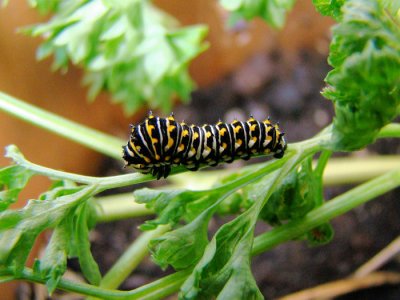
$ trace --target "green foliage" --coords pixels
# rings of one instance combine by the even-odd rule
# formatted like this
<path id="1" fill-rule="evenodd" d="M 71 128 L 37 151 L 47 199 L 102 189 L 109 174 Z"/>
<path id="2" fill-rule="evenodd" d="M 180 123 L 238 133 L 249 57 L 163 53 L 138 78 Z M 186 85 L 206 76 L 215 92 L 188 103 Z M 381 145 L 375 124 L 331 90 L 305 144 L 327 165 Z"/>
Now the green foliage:
<path id="1" fill-rule="evenodd" d="M 400 37 L 399 26 L 394 17 L 388 14 L 381 2 L 372 0 L 351 0 L 346 2 L 343 8 L 342 21 L 333 28 L 333 39 L 330 49 L 329 63 L 335 68 L 326 76 L 326 82 L 330 85 L 324 90 L 323 95 L 334 102 L 336 115 L 334 120 L 332 148 L 336 150 L 354 150 L 362 148 L 374 141 L 380 129 L 391 121 L 398 115 L 400 108 Z"/>
<path id="2" fill-rule="evenodd" d="M 184 284 L 181 289 L 181 299 L 209 299 L 217 296 L 222 299 L 262 299 L 262 295 L 258 289 L 250 270 L 250 259 L 251 247 L 253 239 L 254 229 L 255 209 L 249 209 L 234 220 L 223 225 L 217 232 L 207 247 L 202 258 Z"/>
<path id="3" fill-rule="evenodd" d="M 280 28 L 284 25 L 287 12 L 294 6 L 295 0 L 219 0 L 220 4 L 227 10 L 231 12 L 231 17 L 230 23 L 236 23 L 239 19 L 244 19 L 248 20 L 256 17 L 260 17 L 273 27 Z"/>
<path id="4" fill-rule="evenodd" d="M 180 219 L 184 218 L 188 221 L 191 220 L 200 213 L 203 206 L 195 205 L 194 210 L 191 211 L 187 204 L 194 201 L 206 203 L 206 208 L 211 203 L 215 201 L 214 195 L 208 191 L 202 191 L 172 190 L 152 190 L 146 188 L 134 191 L 133 193 L 137 203 L 145 203 L 147 208 L 153 209 L 158 215 L 157 219 L 148 221 L 140 227 L 143 230 L 150 230 L 162 224 L 170 224 L 174 225 L 178 223 Z"/>
<path id="5" fill-rule="evenodd" d="M 260 217 L 271 225 L 280 225 L 284 221 L 302 218 L 310 211 L 323 203 L 321 188 L 322 181 L 321 174 L 317 174 L 312 167 L 312 157 L 308 157 L 298 168 L 294 170 L 287 176 L 279 187 L 273 193 L 261 212 Z M 248 187 L 249 198 L 253 201 L 256 201 L 266 193 L 265 189 L 263 189 L 264 182 L 262 180 L 254 186 Z"/>
<path id="6" fill-rule="evenodd" d="M 399 3 L 383 0 L 314 1 L 321 13 L 334 17 L 340 23 L 335 27 L 329 62 L 334 68 L 326 78 L 328 85 L 323 94 L 335 104 L 336 116 L 333 124 L 311 139 L 289 145 L 283 158 L 249 166 L 218 180 L 211 189 L 198 191 L 170 188 L 162 190 L 142 189 L 134 191 L 136 201 L 144 204 L 156 214 L 155 218 L 144 223 L 140 228 L 149 231 L 160 227 L 160 234 L 149 242 L 149 232 L 145 232 L 146 238 L 139 238 L 122 257 L 112 275 L 119 277 L 113 283 L 123 281 L 132 271 L 131 261 L 144 256 L 148 248 L 154 261 L 163 268 L 171 266 L 179 272 L 132 291 L 115 291 L 105 284 L 90 251 L 89 232 L 96 222 L 96 207 L 92 198 L 102 191 L 148 181 L 151 175 L 131 174 L 98 178 L 63 172 L 36 165 L 26 160 L 15 146 L 8 146 L 6 155 L 15 163 L 0 170 L 0 281 L 19 279 L 45 283 L 50 293 L 59 288 L 105 299 L 164 297 L 178 291 L 181 299 L 263 299 L 251 271 L 251 257 L 289 240 L 306 239 L 311 247 L 329 242 L 334 235 L 329 220 L 400 185 L 400 172 L 396 170 L 355 188 L 325 203 L 322 194 L 322 175 L 332 150 L 354 150 L 373 142 L 382 126 L 388 123 L 399 113 L 400 59 Z M 202 28 L 170 31 L 170 20 L 146 1 L 109 1 L 30 1 L 44 12 L 55 11 L 57 15 L 48 23 L 32 28 L 32 34 L 48 34 L 49 38 L 41 49 L 41 55 L 55 54 L 57 67 L 64 68 L 69 58 L 76 63 L 97 68 L 87 76 L 94 76 L 96 89 L 106 85 L 110 90 L 121 73 L 138 83 L 128 93 L 141 94 L 135 88 L 144 87 L 150 93 L 167 94 L 180 84 L 169 78 L 171 67 L 182 72 L 190 59 L 199 52 Z M 26 106 L 0 93 L 0 109 L 29 120 L 21 111 L 26 111 L 44 121 L 50 129 L 65 126 L 66 130 L 58 134 L 70 135 L 86 133 L 75 140 L 101 151 L 108 145 L 107 154 L 116 156 L 119 141 L 76 124 L 72 124 Z M 276 26 L 281 26 L 285 12 L 293 5 L 293 1 L 220 1 L 229 9 L 245 18 L 261 16 Z M 18 210 L 8 208 L 16 200 L 32 176 L 46 176 L 53 181 L 51 188 Z M 26 268 L 26 260 L 38 235 L 49 228 L 53 230 L 43 256 L 36 261 L 32 269 Z M 62 278 L 70 257 L 77 257 L 83 273 L 89 284 L 72 283 Z M 230 215 L 231 219 L 209 237 L 209 223 L 215 214 Z M 276 227 L 256 237 L 253 230 L 260 219 Z M 379 137 L 400 137 L 400 126 L 396 125 Z M 168 91 L 163 90 L 161 83 L 168 87 Z M 134 54 L 125 61 L 127 53 Z"/>
<path id="7" fill-rule="evenodd" d="M 54 229 L 53 233 L 42 260 L 37 267 L 44 278 L 50 293 L 54 290 L 65 271 L 67 257 L 77 257 L 86 278 L 93 284 L 98 284 L 100 280 L 100 275 L 97 265 L 92 258 L 88 236 L 90 223 L 93 225 L 93 215 L 94 211 L 92 205 L 88 200 L 94 191 L 95 186 L 80 187 L 69 181 L 56 181 L 48 191 L 39 196 L 37 200 L 29 200 L 24 208 L 16 210 L 9 209 L 0 214 L 0 265 L 12 266 L 13 271 L 16 276 L 22 272 L 29 254 L 38 235 L 46 229 Z M 8 146 L 6 155 L 19 164 L 2 169 L 0 173 L 14 176 L 3 176 L 8 179 L 7 186 L 16 187 L 20 190 L 30 177 L 38 174 L 26 167 L 28 163 L 18 149 L 14 146 Z M 5 203 L 11 203 L 15 198 L 15 193 L 3 193 Z"/>
<path id="8" fill-rule="evenodd" d="M 61 1 L 59 0 L 28 0 L 30 6 L 35 8 L 36 9 L 42 14 L 46 14 L 50 12 L 57 11 Z"/>
<path id="9" fill-rule="evenodd" d="M 6 210 L 10 204 L 14 203 L 17 199 L 19 194 L 28 182 L 31 177 L 33 173 L 17 165 L 7 167 L 0 170 L 0 189 L 1 187 L 0 196 L 0 212 Z"/>
<path id="10" fill-rule="evenodd" d="M 334 19 L 339 20 L 341 16 L 341 8 L 345 2 L 345 0 L 314 0 L 312 1 L 316 8 L 322 15 L 327 16 L 333 17 Z"/>
<path id="11" fill-rule="evenodd" d="M 50 55 L 54 55 L 53 69 L 66 70 L 70 60 L 73 64 L 82 66 L 86 72 L 84 82 L 90 86 L 89 96 L 92 100 L 103 88 L 110 91 L 115 101 L 122 103 L 127 113 L 133 113 L 146 103 L 152 107 L 160 107 L 165 111 L 170 111 L 172 98 L 177 95 L 183 100 L 188 100 L 193 84 L 188 73 L 188 63 L 207 47 L 202 42 L 207 30 L 204 26 L 193 26 L 181 28 L 177 28 L 177 22 L 170 16 L 159 10 L 147 0 L 109 1 L 94 0 L 90 1 L 76 0 L 73 1 L 32 1 L 39 10 L 46 12 L 51 10 L 55 11 L 54 17 L 46 23 L 35 25 L 24 31 L 34 36 L 43 36 L 45 41 L 38 50 L 38 58 L 42 59 Z"/>
<path id="12" fill-rule="evenodd" d="M 198 260 L 202 257 L 205 248 L 208 243 L 207 233 L 208 235 L 208 224 L 211 214 L 209 213 L 204 213 L 186 225 L 169 232 L 158 238 L 152 240 L 149 245 L 154 261 L 163 268 L 166 268 L 169 264 L 176 270 L 186 269 L 198 262 Z"/>

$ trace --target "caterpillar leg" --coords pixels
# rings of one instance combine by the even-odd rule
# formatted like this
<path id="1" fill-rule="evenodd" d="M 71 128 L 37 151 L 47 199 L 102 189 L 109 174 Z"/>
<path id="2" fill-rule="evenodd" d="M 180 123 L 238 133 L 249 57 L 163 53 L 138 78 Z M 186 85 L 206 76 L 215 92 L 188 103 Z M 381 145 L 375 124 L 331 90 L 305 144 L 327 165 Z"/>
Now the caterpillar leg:
<path id="1" fill-rule="evenodd" d="M 169 165 L 163 165 L 159 166 L 155 166 L 153 167 L 151 172 L 153 176 L 155 176 L 157 179 L 158 180 L 163 177 L 166 178 L 167 178 L 171 171 L 171 166 Z"/>

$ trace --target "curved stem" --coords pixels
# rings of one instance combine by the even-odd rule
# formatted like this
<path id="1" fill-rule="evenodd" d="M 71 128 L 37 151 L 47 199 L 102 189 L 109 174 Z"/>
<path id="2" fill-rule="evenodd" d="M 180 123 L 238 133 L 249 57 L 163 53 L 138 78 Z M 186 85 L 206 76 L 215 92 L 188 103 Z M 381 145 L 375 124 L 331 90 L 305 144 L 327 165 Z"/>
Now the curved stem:
<path id="1" fill-rule="evenodd" d="M 158 226 L 157 229 L 143 233 L 140 237 L 135 240 L 132 244 L 123 254 L 103 278 L 100 283 L 100 287 L 107 288 L 117 288 L 129 275 L 137 266 L 144 258 L 149 252 L 148 245 L 151 239 L 158 237 L 170 229 L 170 225 Z"/>
<path id="2" fill-rule="evenodd" d="M 122 219 L 146 216 L 154 214 L 154 211 L 146 207 L 146 205 L 135 202 L 134 197 L 132 193 L 126 193 L 124 194 L 118 194 L 107 196 L 100 197 L 96 198 L 96 208 L 97 222 L 108 222 Z"/>
<path id="3" fill-rule="evenodd" d="M 313 210 L 300 220 L 294 220 L 289 222 L 266 233 L 257 236 L 254 241 L 252 254 L 256 255 L 268 250 L 284 242 L 291 240 L 300 236 L 319 225 L 324 223 L 342 214 L 395 188 L 400 185 L 400 170 L 395 170 L 362 184 L 351 190 L 327 202 L 318 208 Z"/>
<path id="4" fill-rule="evenodd" d="M 399 138 L 400 136 L 400 124 L 398 123 L 392 123 L 387 125 L 382 128 L 378 135 L 378 138 L 392 138 L 396 137 Z"/>
<path id="5" fill-rule="evenodd" d="M 0 109 L 18 118 L 71 140 L 104 154 L 116 158 L 121 158 L 121 146 L 126 142 L 112 136 L 74 122 L 60 116 L 44 110 L 2 92 L 0 92 Z"/>

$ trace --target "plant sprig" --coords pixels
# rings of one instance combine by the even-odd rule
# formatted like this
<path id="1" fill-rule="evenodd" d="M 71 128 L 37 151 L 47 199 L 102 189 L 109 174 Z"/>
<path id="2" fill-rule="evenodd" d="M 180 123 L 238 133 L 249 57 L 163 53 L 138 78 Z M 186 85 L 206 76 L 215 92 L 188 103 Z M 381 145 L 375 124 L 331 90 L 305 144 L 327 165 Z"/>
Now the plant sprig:
<path id="1" fill-rule="evenodd" d="M 197 25 L 180 27 L 174 18 L 156 7 L 148 0 L 103 1 L 99 0 L 85 1 L 81 0 L 65 1 L 60 0 L 44 1 L 28 1 L 42 13 L 53 12 L 53 16 L 48 22 L 31 26 L 22 31 L 33 36 L 43 36 L 44 42 L 37 51 L 38 60 L 54 55 L 53 69 L 59 69 L 66 71 L 70 62 L 85 69 L 84 83 L 89 86 L 89 98 L 93 100 L 102 89 L 111 92 L 114 101 L 122 104 L 127 114 L 132 114 L 145 104 L 155 108 L 161 107 L 165 112 L 170 111 L 172 101 L 177 95 L 183 101 L 187 101 L 194 86 L 188 72 L 188 64 L 207 47 L 203 40 L 207 32 L 206 26 Z"/>
<path id="2" fill-rule="evenodd" d="M 250 262 L 252 256 L 292 239 L 306 239 L 313 245 L 329 242 L 333 234 L 328 222 L 333 218 L 400 186 L 400 170 L 390 171 L 326 202 L 322 193 L 322 176 L 332 151 L 349 151 L 367 146 L 377 138 L 400 137 L 400 124 L 389 124 L 399 113 L 399 88 L 400 38 L 398 22 L 399 6 L 384 0 L 350 0 L 345 1 L 313 1 L 320 11 L 337 19 L 339 23 L 334 30 L 329 61 L 334 68 L 327 77 L 328 86 L 324 93 L 335 104 L 336 116 L 333 123 L 313 138 L 289 145 L 285 155 L 282 159 L 249 166 L 218 180 L 213 187 L 205 190 L 169 189 L 159 190 L 143 189 L 134 191 L 135 200 L 146 205 L 147 211 L 155 213 L 156 217 L 141 226 L 146 232 L 132 245 L 103 278 L 91 254 L 88 239 L 89 230 L 95 225 L 97 211 L 94 197 L 102 191 L 152 180 L 150 175 L 133 174 L 107 177 L 94 177 L 68 173 L 40 166 L 25 159 L 16 146 L 8 146 L 6 155 L 14 161 L 12 165 L 0 170 L 0 210 L 0 280 L 23 279 L 46 284 L 50 293 L 57 288 L 101 298 L 113 299 L 160 298 L 180 290 L 180 299 L 211 298 L 230 299 L 234 297 L 260 299 L 262 296 L 251 273 Z M 72 136 L 73 140 L 91 147 L 113 157 L 119 157 L 121 141 L 57 117 L 4 94 L 0 94 L 0 109 L 64 136 Z M 162 267 L 172 266 L 178 272 L 132 291 L 112 291 L 129 275 L 149 250 L 154 261 Z M 66 50 L 77 56 L 88 53 L 85 44 L 79 45 L 72 43 L 70 51 L 64 42 L 76 38 L 70 31 L 61 32 L 63 26 L 82 33 L 78 28 L 90 19 L 84 19 L 78 14 L 88 9 L 79 1 L 74 1 L 76 7 L 64 7 L 65 11 L 73 11 L 74 19 L 61 19 L 58 25 L 54 18 L 48 25 L 59 32 L 51 38 L 64 47 L 60 53 L 60 63 L 64 62 Z M 46 176 L 54 182 L 51 188 L 18 210 L 9 208 L 33 176 Z M 46 229 L 53 229 L 53 233 L 42 257 L 30 268 L 26 268 L 26 260 L 38 235 Z M 89 284 L 76 283 L 62 279 L 68 257 L 77 257 L 83 273 Z M 236 215 L 233 219 L 220 227 L 209 241 L 207 229 L 210 219 L 218 213 Z M 254 7 L 249 7 L 246 1 L 234 1 L 237 11 L 259 15 L 266 2 L 258 1 Z M 259 220 L 267 222 L 276 227 L 256 237 L 253 228 Z M 33 1 L 44 11 L 59 11 L 62 7 L 43 1 Z M 108 42 L 119 34 L 104 33 Z M 173 174 L 183 172 L 184 168 L 175 168 Z M 99 5 L 98 1 L 88 1 L 87 5 Z M 294 2 L 286 0 L 282 5 L 290 5 Z M 105 14 L 105 7 L 95 6 Z M 131 5 L 130 1 L 117 7 Z M 96 23 L 97 17 L 92 15 L 92 21 Z M 42 33 L 50 28 L 41 27 Z M 144 5 L 142 0 L 134 5 Z M 311 163 L 318 156 L 316 165 Z M 54 123 L 57 129 L 51 128 Z"/>

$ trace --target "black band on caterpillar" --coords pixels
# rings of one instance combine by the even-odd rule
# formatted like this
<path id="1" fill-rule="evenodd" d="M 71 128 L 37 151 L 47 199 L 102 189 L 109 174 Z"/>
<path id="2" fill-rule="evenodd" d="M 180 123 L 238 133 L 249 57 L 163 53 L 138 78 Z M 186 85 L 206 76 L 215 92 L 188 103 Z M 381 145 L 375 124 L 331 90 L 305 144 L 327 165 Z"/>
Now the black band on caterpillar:
<path id="1" fill-rule="evenodd" d="M 131 166 L 136 170 L 145 174 L 150 173 L 158 179 L 167 177 L 171 170 L 171 166 L 184 165 L 188 170 L 196 171 L 202 165 L 215 166 L 223 162 L 230 163 L 236 159 L 242 159 L 247 160 L 252 156 L 263 154 L 271 154 L 276 158 L 282 158 L 287 145 L 284 137 L 284 133 L 280 131 L 278 125 L 273 125 L 268 118 L 261 122 L 251 117 L 245 122 L 235 120 L 231 123 L 218 122 L 217 124 L 199 126 L 176 122 L 172 113 L 168 118 L 161 118 L 154 116 L 151 112 L 145 121 L 135 126 L 131 126 L 131 134 L 127 145 L 123 147 L 123 157 L 127 166 Z"/>

